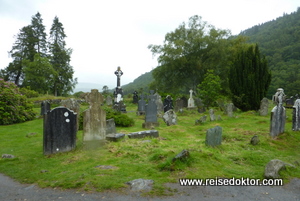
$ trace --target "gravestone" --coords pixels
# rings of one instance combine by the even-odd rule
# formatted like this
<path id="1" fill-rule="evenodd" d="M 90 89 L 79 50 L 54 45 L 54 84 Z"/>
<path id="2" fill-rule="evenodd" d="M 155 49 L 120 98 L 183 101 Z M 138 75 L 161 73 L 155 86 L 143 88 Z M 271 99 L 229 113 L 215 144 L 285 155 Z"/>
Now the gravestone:
<path id="1" fill-rule="evenodd" d="M 50 107 L 50 103 L 47 101 L 42 101 L 41 106 L 41 110 L 40 115 L 44 115 L 45 114 L 49 111 L 51 110 Z"/>
<path id="2" fill-rule="evenodd" d="M 152 89 L 150 92 L 148 103 L 145 108 L 145 121 L 142 126 L 144 128 L 150 128 L 158 126 L 160 124 L 157 121 L 157 104 L 156 106 L 155 98 L 153 94 L 154 91 Z"/>
<path id="3" fill-rule="evenodd" d="M 202 123 L 206 122 L 207 116 L 208 115 L 203 115 L 205 116 L 200 117 L 199 121 L 198 119 L 196 120 L 195 121 L 195 125 L 198 125 Z"/>
<path id="4" fill-rule="evenodd" d="M 183 100 L 181 98 L 177 98 L 175 102 L 175 110 L 174 108 L 175 112 L 181 111 L 183 108 L 183 104 L 184 106 Z"/>
<path id="5" fill-rule="evenodd" d="M 144 95 L 142 93 L 140 97 L 141 98 L 138 102 L 138 106 L 137 115 L 144 115 L 145 114 L 146 102 L 144 99 Z"/>
<path id="6" fill-rule="evenodd" d="M 133 94 L 133 103 L 136 104 L 138 103 L 138 95 L 137 91 L 134 91 Z"/>
<path id="7" fill-rule="evenodd" d="M 283 89 L 281 88 L 279 88 L 273 97 L 273 102 L 277 105 L 272 109 L 271 113 L 270 132 L 271 137 L 274 138 L 280 134 L 284 132 L 285 127 L 286 113 L 284 106 L 283 108 L 283 103 L 285 99 L 285 95 Z"/>
<path id="8" fill-rule="evenodd" d="M 230 104 L 226 104 L 225 107 L 225 113 L 226 113 L 228 117 L 233 117 L 233 113 L 234 107 L 233 103 L 228 103 Z"/>
<path id="9" fill-rule="evenodd" d="M 84 111 L 83 116 L 83 141 L 92 141 L 105 140 L 106 136 L 106 112 L 101 107 L 102 102 L 103 104 L 103 98 L 101 94 L 99 93 L 97 89 L 92 89 L 90 93 L 87 94 L 86 99 L 86 103 L 87 101 L 90 105 L 88 109 Z"/>
<path id="10" fill-rule="evenodd" d="M 116 129 L 115 122 L 113 118 L 109 119 L 107 119 L 106 122 L 106 135 L 110 134 L 114 134 L 116 133 Z"/>
<path id="11" fill-rule="evenodd" d="M 154 95 L 156 102 L 155 100 L 157 107 L 157 112 L 159 115 L 163 113 L 164 109 L 164 107 L 163 103 L 161 99 L 161 96 L 156 92 Z"/>
<path id="12" fill-rule="evenodd" d="M 215 116 L 214 111 L 215 110 L 211 109 L 209 110 L 210 120 L 211 121 L 215 121 L 216 120 Z"/>
<path id="13" fill-rule="evenodd" d="M 63 100 L 62 100 L 60 104 L 60 105 L 65 107 L 73 111 L 77 114 L 77 123 L 78 121 L 77 127 L 77 131 L 79 128 L 79 124 L 80 110 L 80 106 L 76 99 L 72 98 L 69 99 Z"/>
<path id="14" fill-rule="evenodd" d="M 207 130 L 206 137 L 206 142 L 205 140 L 206 145 L 215 147 L 213 146 L 221 145 L 222 139 L 222 127 L 218 126 L 215 127 Z"/>
<path id="15" fill-rule="evenodd" d="M 173 103 L 172 99 L 170 95 L 166 95 L 168 96 L 166 97 L 163 104 L 164 108 L 164 112 L 166 112 L 171 109 L 173 109 Z"/>
<path id="16" fill-rule="evenodd" d="M 106 97 L 106 105 L 109 106 L 113 105 L 112 97 L 109 95 Z"/>
<path id="17" fill-rule="evenodd" d="M 177 116 L 175 112 L 171 109 L 169 110 L 168 111 L 164 113 L 163 118 L 164 122 L 168 125 L 166 126 L 175 125 L 177 124 Z"/>
<path id="18" fill-rule="evenodd" d="M 293 109 L 292 125 L 292 130 L 295 131 L 299 131 L 300 129 L 300 99 L 297 99 L 294 104 Z"/>
<path id="19" fill-rule="evenodd" d="M 44 115 L 43 147 L 44 155 L 47 155 L 57 153 L 70 151 L 76 148 L 76 144 L 77 122 L 77 114 L 67 108 L 62 106 L 52 109 L 54 110 L 49 111 Z"/>
<path id="20" fill-rule="evenodd" d="M 263 98 L 261 101 L 259 112 L 260 116 L 266 116 L 268 113 L 269 102 L 267 98 Z"/>
<path id="21" fill-rule="evenodd" d="M 156 138 L 159 137 L 159 132 L 156 130 L 148 130 L 144 131 L 135 132 L 128 134 L 128 137 L 131 138 L 139 138 L 152 137 Z"/>
<path id="22" fill-rule="evenodd" d="M 192 93 L 193 95 L 193 91 L 192 88 L 189 92 L 190 94 L 190 98 L 188 100 L 188 108 L 195 108 L 195 103 L 193 97 Z"/>

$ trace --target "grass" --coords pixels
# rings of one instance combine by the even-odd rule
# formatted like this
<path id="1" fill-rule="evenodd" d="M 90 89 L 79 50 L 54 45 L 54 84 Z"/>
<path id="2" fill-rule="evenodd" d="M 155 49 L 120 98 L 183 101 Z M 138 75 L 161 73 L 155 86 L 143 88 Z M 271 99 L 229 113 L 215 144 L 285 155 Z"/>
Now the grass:
<path id="1" fill-rule="evenodd" d="M 186 111 L 182 114 L 178 114 L 178 125 L 166 126 L 161 117 L 159 120 L 160 126 L 156 128 L 159 132 L 160 137 L 153 139 L 130 139 L 126 137 L 123 141 L 108 143 L 104 146 L 94 150 L 85 149 L 82 140 L 82 131 L 77 132 L 77 144 L 76 149 L 70 152 L 56 154 L 48 156 L 43 156 L 43 120 L 39 119 L 19 124 L 0 126 L 0 154 L 11 154 L 17 157 L 12 159 L 0 159 L 0 172 L 5 174 L 23 183 L 34 183 L 42 187 L 60 187 L 65 189 L 72 188 L 84 191 L 124 190 L 127 185 L 124 183 L 139 178 L 155 180 L 154 189 L 150 194 L 163 195 L 169 191 L 164 187 L 164 183 L 177 182 L 179 178 L 198 178 L 202 179 L 219 177 L 228 178 L 239 178 L 244 177 L 263 179 L 264 166 L 272 159 L 279 159 L 292 164 L 296 161 L 300 162 L 300 131 L 292 131 L 291 110 L 287 110 L 288 119 L 287 119 L 285 132 L 276 139 L 271 139 L 269 135 L 270 116 L 260 116 L 255 112 L 236 112 L 234 118 L 229 118 L 220 111 L 216 111 L 215 115 L 221 115 L 223 121 L 206 122 L 200 125 L 195 125 L 195 120 L 209 113 L 199 114 L 197 111 Z M 213 148 L 205 145 L 206 130 L 218 125 L 223 128 L 222 145 Z M 128 112 L 127 115 L 135 119 L 135 125 L 127 128 L 118 127 L 117 132 L 126 134 L 142 130 L 143 116 L 136 116 L 135 112 Z M 286 183 L 292 178 L 300 178 L 300 168 L 288 168 L 280 173 Z M 184 149 L 189 150 L 191 156 L 188 160 L 172 163 L 172 158 Z M 253 135 L 259 135 L 260 143 L 254 146 L 249 143 Z M 135 111 L 138 106 L 131 104 L 127 104 L 127 111 Z M 100 169 L 99 165 L 109 165 L 116 168 L 110 169 Z M 36 112 L 39 113 L 39 108 L 35 108 Z M 152 140 L 147 143 L 143 140 Z"/>

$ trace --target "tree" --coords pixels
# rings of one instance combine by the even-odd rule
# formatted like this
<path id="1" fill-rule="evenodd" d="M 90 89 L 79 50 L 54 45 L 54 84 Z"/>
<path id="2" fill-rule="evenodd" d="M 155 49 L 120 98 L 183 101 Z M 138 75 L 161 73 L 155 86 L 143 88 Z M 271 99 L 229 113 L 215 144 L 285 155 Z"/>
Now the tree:
<path id="1" fill-rule="evenodd" d="M 233 104 L 243 111 L 254 110 L 258 110 L 260 107 L 260 102 L 266 95 L 271 79 L 271 74 L 268 68 L 267 61 L 264 56 L 260 54 L 259 48 L 257 44 L 255 45 L 249 45 L 238 52 L 230 68 L 229 77 L 229 86 L 232 94 L 232 98 Z"/>
<path id="2" fill-rule="evenodd" d="M 52 26 L 50 30 L 50 63 L 52 64 L 53 68 L 56 72 L 53 85 L 52 90 L 55 96 L 60 95 L 65 95 L 72 91 L 77 83 L 77 78 L 73 79 L 74 70 L 70 64 L 72 50 L 67 48 L 66 49 L 65 37 L 66 37 L 62 23 L 59 21 L 58 17 L 55 17 Z"/>
<path id="3" fill-rule="evenodd" d="M 215 105 L 216 101 L 220 96 L 221 86 L 221 80 L 219 76 L 214 74 L 214 71 L 212 70 L 208 70 L 204 77 L 204 79 L 201 84 L 198 85 L 198 92 L 199 96 L 202 100 L 205 106 L 208 108 Z"/>
<path id="4" fill-rule="evenodd" d="M 33 90 L 41 94 L 44 94 L 50 90 L 53 85 L 54 78 L 56 75 L 56 73 L 53 68 L 48 58 L 43 57 L 42 58 L 38 52 L 34 57 L 34 61 L 24 60 L 23 59 L 24 72 L 26 76 L 23 83 L 23 87 L 28 87 Z"/>
<path id="5" fill-rule="evenodd" d="M 107 94 L 109 90 L 108 86 L 106 85 L 104 85 L 102 89 L 103 94 Z"/>
<path id="6" fill-rule="evenodd" d="M 154 55 L 159 55 L 158 60 L 159 66 L 153 70 L 153 76 L 156 82 L 152 85 L 157 87 L 162 91 L 164 91 L 176 93 L 182 91 L 188 91 L 190 88 L 195 89 L 197 85 L 203 81 L 204 75 L 208 69 L 214 69 L 216 74 L 220 76 L 225 83 L 228 72 L 228 54 L 231 54 L 227 51 L 231 42 L 227 39 L 230 35 L 230 31 L 216 29 L 215 27 L 204 22 L 200 16 L 194 15 L 196 16 L 191 17 L 188 24 L 183 23 L 174 31 L 166 34 L 164 44 L 162 45 L 149 45 L 148 47 Z"/>
<path id="7" fill-rule="evenodd" d="M 38 12 L 34 17 L 33 15 L 31 22 L 31 26 L 33 33 L 34 40 L 36 52 L 40 54 L 41 57 L 46 57 L 47 53 L 47 41 L 46 39 L 47 35 L 45 32 L 45 27 L 43 24 L 43 19 L 41 18 L 41 14 Z"/>

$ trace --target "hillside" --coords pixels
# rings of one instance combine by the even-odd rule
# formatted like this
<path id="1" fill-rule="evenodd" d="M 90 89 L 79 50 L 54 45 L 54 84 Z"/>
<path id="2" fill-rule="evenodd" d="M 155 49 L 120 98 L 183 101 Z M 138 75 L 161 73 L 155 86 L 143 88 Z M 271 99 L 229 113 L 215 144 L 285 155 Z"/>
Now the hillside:
<path id="1" fill-rule="evenodd" d="M 300 8 L 298 8 L 297 11 L 290 14 L 285 14 L 275 20 L 270 21 L 259 25 L 254 26 L 251 28 L 241 32 L 240 35 L 249 37 L 249 42 L 258 44 L 262 53 L 266 56 L 270 68 L 272 72 L 272 79 L 268 95 L 270 96 L 274 94 L 277 88 L 282 87 L 285 91 L 286 95 L 291 96 L 299 94 L 300 74 Z"/>
<path id="2" fill-rule="evenodd" d="M 144 91 L 144 92 L 148 92 L 149 90 L 149 85 L 153 80 L 152 71 L 151 71 L 143 74 L 137 78 L 132 82 L 128 84 L 122 86 L 123 92 L 125 94 L 132 94 L 135 90 L 139 92 Z"/>

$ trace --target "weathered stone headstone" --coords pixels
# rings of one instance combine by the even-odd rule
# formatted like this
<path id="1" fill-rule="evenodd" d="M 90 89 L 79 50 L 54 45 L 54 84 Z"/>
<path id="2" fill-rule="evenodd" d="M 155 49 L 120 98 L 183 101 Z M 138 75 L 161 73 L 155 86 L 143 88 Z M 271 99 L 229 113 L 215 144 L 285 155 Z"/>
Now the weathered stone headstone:
<path id="1" fill-rule="evenodd" d="M 134 91 L 133 94 L 133 103 L 136 104 L 138 103 L 138 95 L 137 91 Z"/>
<path id="2" fill-rule="evenodd" d="M 113 118 L 109 119 L 107 119 L 106 122 L 106 135 L 110 134 L 114 134 L 116 133 L 116 129 L 115 122 Z"/>
<path id="3" fill-rule="evenodd" d="M 222 127 L 218 126 L 215 127 L 207 130 L 206 137 L 206 142 L 205 140 L 206 145 L 210 146 L 214 146 L 221 145 L 222 139 Z"/>
<path id="4" fill-rule="evenodd" d="M 263 98 L 261 101 L 259 112 L 261 116 L 266 116 L 268 113 L 269 102 L 267 98 Z"/>
<path id="5" fill-rule="evenodd" d="M 42 101 L 41 106 L 41 110 L 40 115 L 44 115 L 45 114 L 49 111 L 51 110 L 50 107 L 50 103 L 47 101 Z"/>
<path id="6" fill-rule="evenodd" d="M 225 107 L 225 113 L 226 113 L 228 117 L 233 117 L 233 113 L 234 107 L 233 103 L 228 103 L 230 104 L 226 104 Z"/>
<path id="7" fill-rule="evenodd" d="M 286 116 L 285 107 L 284 109 L 283 104 L 285 97 L 285 95 L 282 88 L 279 88 L 273 97 L 273 102 L 278 105 L 276 105 L 272 110 L 271 113 L 270 132 L 271 137 L 274 138 L 280 134 L 284 132 L 285 126 Z"/>
<path id="8" fill-rule="evenodd" d="M 192 88 L 189 92 L 190 94 L 190 98 L 188 100 L 188 108 L 195 108 L 195 105 L 193 97 L 193 92 Z"/>
<path id="9" fill-rule="evenodd" d="M 106 105 L 109 106 L 113 105 L 112 97 L 109 95 L 106 97 Z"/>
<path id="10" fill-rule="evenodd" d="M 142 93 L 140 97 L 141 98 L 138 102 L 138 106 L 137 115 L 144 115 L 145 113 L 146 103 L 144 99 L 144 95 Z"/>
<path id="11" fill-rule="evenodd" d="M 175 112 L 176 111 L 174 111 L 172 109 L 168 110 L 168 111 L 164 113 L 163 118 L 164 122 L 168 125 L 166 126 L 175 125 L 177 124 L 177 116 Z"/>
<path id="12" fill-rule="evenodd" d="M 175 112 L 177 112 L 183 109 L 184 102 L 183 104 L 184 101 L 180 98 L 177 98 L 175 102 L 175 109 L 174 107 Z"/>
<path id="13" fill-rule="evenodd" d="M 164 112 L 166 112 L 171 109 L 173 109 L 173 103 L 172 99 L 170 95 L 166 95 L 168 96 L 166 97 L 163 104 L 164 108 Z"/>
<path id="14" fill-rule="evenodd" d="M 257 145 L 260 141 L 258 136 L 256 135 L 252 137 L 250 141 L 250 144 L 255 145 Z"/>
<path id="15" fill-rule="evenodd" d="M 125 134 L 117 133 L 115 134 L 110 134 L 106 135 L 106 140 L 115 142 L 119 140 L 124 138 Z"/>
<path id="16" fill-rule="evenodd" d="M 105 140 L 106 136 L 106 112 L 101 107 L 102 102 L 103 104 L 103 98 L 101 94 L 99 93 L 97 89 L 92 89 L 90 93 L 87 94 L 86 99 L 86 100 L 90 105 L 88 109 L 84 111 L 83 116 L 83 141 Z"/>
<path id="17" fill-rule="evenodd" d="M 47 155 L 62 152 L 66 152 L 75 149 L 76 145 L 77 121 L 77 114 L 67 108 L 61 106 L 53 109 L 53 110 L 47 112 L 44 116 L 44 124 L 43 145 L 44 155 Z"/>
<path id="18" fill-rule="evenodd" d="M 159 114 L 159 115 L 163 113 L 164 109 L 164 107 L 163 103 L 161 99 L 161 96 L 156 92 L 154 95 L 156 104 L 157 106 L 157 114 Z"/>
<path id="19" fill-rule="evenodd" d="M 292 130 L 295 131 L 299 131 L 300 129 L 300 99 L 297 99 L 294 104 L 293 109 L 292 125 Z"/>
<path id="20" fill-rule="evenodd" d="M 145 121 L 142 126 L 144 127 L 142 128 L 150 128 L 158 126 L 160 124 L 157 121 L 157 106 L 155 100 L 155 98 L 153 94 L 154 91 L 152 89 L 150 92 L 148 103 L 146 106 L 145 115 Z"/>
<path id="21" fill-rule="evenodd" d="M 286 168 L 286 166 L 294 167 L 293 165 L 289 164 L 277 159 L 273 159 L 266 165 L 264 173 L 264 177 L 268 179 L 271 179 L 280 178 L 280 171 L 285 170 Z"/>
<path id="22" fill-rule="evenodd" d="M 211 109 L 209 110 L 210 120 L 211 121 L 215 121 L 216 120 L 215 116 L 214 111 L 215 110 Z"/>
<path id="23" fill-rule="evenodd" d="M 146 192 L 152 190 L 152 187 L 154 182 L 153 180 L 149 180 L 143 179 L 139 178 L 141 179 L 136 179 L 125 183 L 128 184 L 130 187 L 131 191 L 137 192 L 138 191 Z"/>
<path id="24" fill-rule="evenodd" d="M 69 98 L 71 99 L 62 100 L 60 104 L 60 105 L 65 107 L 73 111 L 77 114 L 77 130 L 79 129 L 79 125 L 80 109 L 80 105 L 77 101 L 77 100 L 73 98 Z"/>

